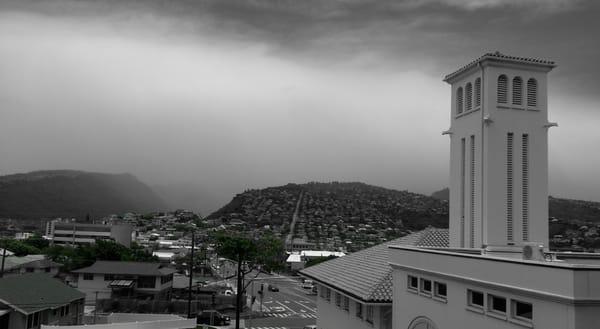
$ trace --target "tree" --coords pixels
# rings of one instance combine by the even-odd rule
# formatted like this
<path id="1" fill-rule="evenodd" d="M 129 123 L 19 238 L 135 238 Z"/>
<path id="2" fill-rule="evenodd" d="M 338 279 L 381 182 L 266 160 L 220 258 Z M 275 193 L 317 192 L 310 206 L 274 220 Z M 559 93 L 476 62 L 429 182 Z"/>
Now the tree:
<path id="1" fill-rule="evenodd" d="M 43 250 L 49 246 L 49 241 L 38 235 L 35 235 L 23 241 L 26 244 L 36 248 L 39 250 Z"/>
<path id="2" fill-rule="evenodd" d="M 13 239 L 0 239 L 0 247 L 12 252 L 17 256 L 25 256 L 31 254 L 39 254 L 42 252 L 37 248 L 32 246 L 22 241 Z"/>
<path id="3" fill-rule="evenodd" d="M 243 281 L 245 276 L 255 269 L 259 271 L 263 268 L 274 268 L 278 266 L 278 260 L 281 259 L 283 252 L 283 243 L 271 235 L 266 235 L 258 239 L 248 237 L 239 232 L 222 232 L 217 237 L 217 249 L 218 255 L 237 261 L 237 294 L 236 317 L 236 329 L 239 329 L 240 314 L 242 306 L 242 296 L 250 282 L 244 286 Z"/>

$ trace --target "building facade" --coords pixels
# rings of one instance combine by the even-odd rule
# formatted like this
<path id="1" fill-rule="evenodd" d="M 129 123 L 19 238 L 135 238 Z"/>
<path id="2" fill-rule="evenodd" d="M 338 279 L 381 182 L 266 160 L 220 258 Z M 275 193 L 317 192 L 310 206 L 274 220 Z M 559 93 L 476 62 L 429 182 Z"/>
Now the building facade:
<path id="1" fill-rule="evenodd" d="M 548 128 L 557 125 L 548 121 L 547 102 L 547 73 L 556 65 L 550 61 L 509 56 L 497 52 L 487 54 L 445 77 L 452 89 L 451 126 L 447 133 L 451 139 L 449 248 L 422 248 L 403 245 L 390 245 L 389 262 L 393 270 L 393 302 L 394 328 L 403 329 L 513 328 L 582 329 L 597 327 L 600 319 L 600 255 L 548 252 Z"/>
<path id="2" fill-rule="evenodd" d="M 0 279 L 0 329 L 36 329 L 43 325 L 76 325 L 82 323 L 84 304 L 84 294 L 45 274 L 25 274 L 17 276 L 13 276 Z"/>
<path id="3" fill-rule="evenodd" d="M 124 298 L 125 299 L 146 298 L 153 299 L 169 299 L 172 291 L 174 269 L 163 267 L 160 263 L 140 262 L 102 261 L 97 261 L 91 266 L 76 270 L 71 273 L 76 276 L 75 287 L 86 295 L 86 303 L 90 304 L 94 304 L 97 299 Z"/>
<path id="4" fill-rule="evenodd" d="M 46 237 L 56 244 L 72 244 L 70 245 L 95 243 L 96 240 L 112 240 L 123 245 L 128 247 L 131 245 L 133 228 L 130 224 L 111 225 L 86 223 L 68 222 L 57 220 L 48 221 L 46 228 Z"/>

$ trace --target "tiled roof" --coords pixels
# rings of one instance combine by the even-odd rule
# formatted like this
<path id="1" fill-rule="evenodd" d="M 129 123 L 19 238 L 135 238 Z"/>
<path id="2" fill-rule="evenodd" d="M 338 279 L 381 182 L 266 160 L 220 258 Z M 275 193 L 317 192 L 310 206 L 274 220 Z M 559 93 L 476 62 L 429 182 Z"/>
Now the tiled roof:
<path id="1" fill-rule="evenodd" d="M 67 285 L 56 279 L 50 277 L 44 273 L 36 273 L 34 274 L 26 274 L 15 276 L 11 276 L 0 279 L 0 303 L 5 303 L 10 307 L 15 309 L 23 313 L 28 314 L 45 309 L 56 308 L 67 304 L 73 301 L 84 298 L 85 294 Z"/>
<path id="2" fill-rule="evenodd" d="M 109 261 L 96 261 L 94 264 L 88 267 L 72 271 L 74 273 L 87 273 L 110 274 L 139 275 L 153 275 L 160 276 L 170 274 L 176 272 L 170 268 L 162 268 L 160 263 L 146 262 Z"/>
<path id="3" fill-rule="evenodd" d="M 299 272 L 305 276 L 367 302 L 392 302 L 392 287 L 391 268 L 388 263 L 388 245 L 408 245 L 424 247 L 448 247 L 448 229 L 427 228 L 421 231 L 356 252 L 340 258 L 334 259 L 303 269 Z"/>
<path id="4" fill-rule="evenodd" d="M 471 68 L 479 63 L 489 59 L 515 63 L 534 64 L 551 67 L 555 67 L 556 65 L 554 61 L 546 60 L 547 59 L 532 58 L 513 56 L 503 54 L 498 51 L 492 53 L 487 53 L 481 56 L 468 64 L 449 74 L 445 76 L 444 81 L 446 81 Z"/>

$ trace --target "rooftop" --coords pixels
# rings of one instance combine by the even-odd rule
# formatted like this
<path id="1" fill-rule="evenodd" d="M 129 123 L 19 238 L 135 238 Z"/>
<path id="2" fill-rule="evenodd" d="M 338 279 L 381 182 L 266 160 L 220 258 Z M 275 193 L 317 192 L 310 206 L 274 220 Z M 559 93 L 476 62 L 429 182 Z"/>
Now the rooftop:
<path id="1" fill-rule="evenodd" d="M 45 258 L 45 255 L 28 255 L 23 257 L 11 256 L 5 258 L 4 270 L 8 271 L 8 270 L 26 265 L 26 267 L 36 268 L 40 268 L 61 266 L 61 264 L 57 263 Z"/>
<path id="2" fill-rule="evenodd" d="M 70 287 L 58 280 L 50 277 L 43 273 L 36 273 L 34 274 L 25 274 L 17 276 L 11 276 L 0 279 L 2 284 L 0 284 L 0 302 L 4 303 L 22 313 L 27 314 L 33 313 L 45 309 L 52 309 L 62 306 L 79 299 L 85 298 L 85 294 L 75 289 Z"/>
<path id="3" fill-rule="evenodd" d="M 147 262 L 139 262 L 117 261 L 96 261 L 94 264 L 88 267 L 72 271 L 74 273 L 86 273 L 109 274 L 139 275 L 148 275 L 161 276 L 171 274 L 175 272 L 174 269 L 162 267 L 161 263 Z"/>
<path id="4" fill-rule="evenodd" d="M 402 245 L 438 247 L 448 247 L 448 229 L 428 228 L 401 238 L 383 243 L 340 258 L 330 260 L 301 270 L 301 274 L 323 284 L 346 293 L 365 302 L 388 303 L 392 302 L 392 280 L 391 276 L 392 270 L 388 263 L 388 245 Z"/>
<path id="5" fill-rule="evenodd" d="M 485 61 L 492 61 L 509 63 L 524 64 L 532 64 L 552 68 L 556 66 L 555 62 L 549 60 L 537 58 L 520 57 L 516 56 L 506 55 L 497 51 L 492 53 L 487 53 L 481 56 L 473 61 L 453 72 L 449 74 L 444 77 L 444 81 L 448 81 L 471 68 Z"/>

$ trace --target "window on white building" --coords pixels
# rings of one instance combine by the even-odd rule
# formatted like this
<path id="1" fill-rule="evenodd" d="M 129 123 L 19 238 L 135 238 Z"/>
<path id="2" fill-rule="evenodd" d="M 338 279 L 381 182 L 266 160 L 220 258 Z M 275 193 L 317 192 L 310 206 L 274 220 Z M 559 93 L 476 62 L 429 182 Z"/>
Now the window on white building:
<path id="1" fill-rule="evenodd" d="M 477 78 L 475 81 L 475 107 L 479 107 L 481 104 L 481 78 Z"/>
<path id="2" fill-rule="evenodd" d="M 506 75 L 501 75 L 498 77 L 497 84 L 497 103 L 507 104 L 508 94 L 508 79 Z"/>
<path id="3" fill-rule="evenodd" d="M 465 88 L 465 109 L 466 111 L 470 111 L 472 108 L 472 84 L 468 82 Z"/>
<path id="4" fill-rule="evenodd" d="M 343 308 L 344 310 L 349 312 L 349 297 L 344 296 L 343 299 Z"/>
<path id="5" fill-rule="evenodd" d="M 447 285 L 443 283 L 439 282 L 435 282 L 434 285 L 434 296 L 439 298 L 446 299 L 447 297 Z"/>
<path id="6" fill-rule="evenodd" d="M 335 295 L 335 304 L 337 307 L 341 307 L 341 294 L 337 293 Z"/>
<path id="7" fill-rule="evenodd" d="M 373 324 L 374 312 L 374 307 L 370 305 L 367 305 L 366 308 L 366 321 L 369 323 Z"/>
<path id="8" fill-rule="evenodd" d="M 484 307 L 484 294 L 481 292 L 472 290 L 468 290 L 468 305 L 473 307 L 482 308 Z"/>
<path id="9" fill-rule="evenodd" d="M 420 283 L 420 289 L 421 293 L 428 294 L 430 295 L 432 291 L 432 282 L 429 280 L 425 279 L 421 279 Z"/>
<path id="10" fill-rule="evenodd" d="M 83 273 L 83 280 L 92 280 L 94 279 L 94 275 L 91 273 Z"/>
<path id="11" fill-rule="evenodd" d="M 363 318 L 363 307 L 362 303 L 358 302 L 356 302 L 356 316 L 361 319 Z"/>
<path id="12" fill-rule="evenodd" d="M 513 91 L 512 100 L 514 105 L 522 105 L 523 101 L 523 97 L 522 92 L 523 85 L 521 77 L 517 77 L 513 78 L 513 83 L 512 88 L 513 86 Z"/>
<path id="13" fill-rule="evenodd" d="M 463 88 L 461 87 L 459 87 L 457 91 L 456 98 L 457 115 L 463 113 Z"/>
<path id="14" fill-rule="evenodd" d="M 325 290 L 325 298 L 329 303 L 331 300 L 331 289 L 327 288 Z"/>
<path id="15" fill-rule="evenodd" d="M 419 282 L 417 277 L 409 275 L 408 278 L 408 289 L 410 290 L 417 291 L 418 289 L 418 282 Z"/>
<path id="16" fill-rule="evenodd" d="M 513 318 L 520 319 L 518 320 L 531 321 L 533 318 L 533 305 L 530 303 L 528 303 L 516 300 L 512 300 L 511 302 L 512 314 Z"/>
<path id="17" fill-rule="evenodd" d="M 530 78 L 527 83 L 527 105 L 531 107 L 536 107 L 537 105 L 537 82 L 534 78 Z"/>
<path id="18" fill-rule="evenodd" d="M 506 298 L 490 294 L 488 294 L 488 302 L 489 308 L 488 310 L 492 312 L 501 313 L 505 314 L 507 306 L 506 305 Z"/>

